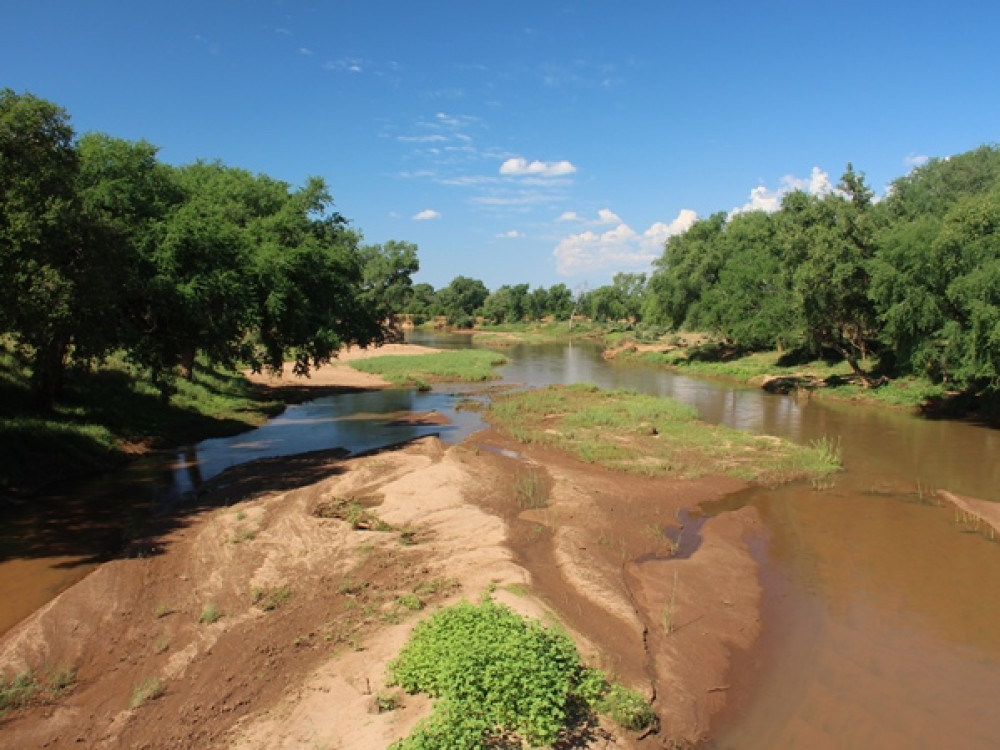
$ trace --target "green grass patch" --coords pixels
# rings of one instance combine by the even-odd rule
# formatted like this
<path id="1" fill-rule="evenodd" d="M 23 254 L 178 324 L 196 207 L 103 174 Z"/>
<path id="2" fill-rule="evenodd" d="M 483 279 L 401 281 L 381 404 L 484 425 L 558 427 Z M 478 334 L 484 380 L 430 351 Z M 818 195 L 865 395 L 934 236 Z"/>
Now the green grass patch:
<path id="1" fill-rule="evenodd" d="M 522 741 L 534 746 L 550 745 L 593 711 L 613 691 L 638 696 L 625 688 L 608 686 L 601 673 L 583 668 L 575 646 L 564 632 L 543 626 L 540 622 L 523 618 L 505 606 L 485 598 L 477 605 L 465 602 L 438 611 L 416 627 L 410 641 L 389 667 L 391 681 L 409 692 L 424 692 L 436 699 L 431 716 L 419 723 L 410 736 L 390 746 L 395 750 L 427 750 L 434 748 L 454 750 L 477 750 L 484 747 L 520 747 Z M 656 721 L 647 704 L 648 722 Z"/>
<path id="2" fill-rule="evenodd" d="M 351 366 L 364 372 L 381 375 L 396 385 L 421 387 L 434 382 L 479 382 L 498 378 L 493 368 L 507 363 L 508 359 L 503 354 L 485 349 L 466 349 L 418 355 L 398 356 L 389 355 L 354 361 Z"/>
<path id="3" fill-rule="evenodd" d="M 77 681 L 76 671 L 69 666 L 50 671 L 43 682 L 33 670 L 27 670 L 8 677 L 0 677 L 0 719 L 10 711 L 24 708 L 37 701 L 55 699 L 67 692 Z"/>
<path id="4" fill-rule="evenodd" d="M 665 350 L 624 353 L 619 356 L 649 364 L 669 367 L 685 374 L 726 379 L 752 385 L 761 385 L 766 378 L 781 378 L 808 391 L 818 398 L 829 398 L 915 410 L 941 401 L 949 395 L 943 386 L 922 378 L 908 377 L 887 380 L 874 387 L 868 387 L 858 381 L 846 361 L 815 360 L 803 362 L 788 362 L 786 356 L 776 351 L 756 352 L 732 358 L 720 358 L 716 356 L 717 345 L 710 344 L 700 347 L 678 347 Z"/>
<path id="5" fill-rule="evenodd" d="M 156 676 L 150 677 L 135 685 L 130 698 L 129 707 L 134 710 L 149 701 L 154 700 L 162 696 L 165 691 L 165 686 Z"/>
<path id="6" fill-rule="evenodd" d="M 556 386 L 496 396 L 487 418 L 522 442 L 550 445 L 591 463 L 636 474 L 690 478 L 706 475 L 730 476 L 769 485 L 795 480 L 817 478 L 841 468 L 838 459 L 827 446 L 800 446 L 774 437 L 757 435 L 700 421 L 694 408 L 675 401 L 621 390 L 605 391 L 591 385 Z"/>

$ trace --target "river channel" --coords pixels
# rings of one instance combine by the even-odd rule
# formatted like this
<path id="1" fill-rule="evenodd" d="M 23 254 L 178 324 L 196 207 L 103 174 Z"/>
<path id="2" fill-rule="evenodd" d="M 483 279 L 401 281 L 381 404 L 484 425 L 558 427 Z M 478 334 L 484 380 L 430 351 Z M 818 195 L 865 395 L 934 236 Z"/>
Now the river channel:
<path id="1" fill-rule="evenodd" d="M 1000 544 L 966 525 L 933 497 L 937 488 L 1000 502 L 1000 432 L 970 424 L 920 419 L 891 410 L 770 394 L 713 380 L 687 378 L 640 365 L 606 362 L 592 345 L 523 345 L 504 350 L 512 361 L 499 371 L 505 384 L 532 386 L 580 381 L 674 398 L 696 406 L 704 420 L 804 443 L 823 437 L 840 443 L 845 468 L 828 485 L 749 490 L 704 510 L 710 514 L 752 504 L 764 520 L 766 535 L 753 541 L 764 588 L 763 634 L 752 653 L 736 655 L 729 706 L 710 747 L 720 750 L 835 750 L 870 747 L 886 750 L 925 748 L 995 749 L 1000 732 L 1000 713 L 994 706 L 1000 683 Z M 425 394 L 395 389 L 329 397 L 292 407 L 260 429 L 236 437 L 204 441 L 169 458 L 137 462 L 116 477 L 64 486 L 30 508 L 5 510 L 0 538 L 0 634 L 98 564 L 122 529 L 122 519 L 188 496 L 197 485 L 239 462 L 340 446 L 357 453 L 433 433 L 455 443 L 482 426 L 476 414 L 453 408 L 463 389 L 436 390 Z M 438 410 L 453 421 L 448 427 L 395 424 L 403 412 Z M 468 347 L 468 336 L 416 338 L 415 343 Z"/>

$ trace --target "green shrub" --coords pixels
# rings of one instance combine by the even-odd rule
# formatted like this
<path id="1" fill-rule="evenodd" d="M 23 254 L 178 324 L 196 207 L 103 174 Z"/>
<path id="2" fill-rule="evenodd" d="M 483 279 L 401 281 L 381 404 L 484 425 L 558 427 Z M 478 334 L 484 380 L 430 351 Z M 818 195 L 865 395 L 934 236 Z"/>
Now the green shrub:
<path id="1" fill-rule="evenodd" d="M 505 606 L 486 600 L 477 605 L 465 602 L 442 610 L 417 626 L 410 641 L 390 667 L 391 679 L 409 692 L 424 692 L 438 699 L 433 715 L 419 724 L 412 735 L 392 746 L 398 750 L 413 750 L 481 748 L 489 737 L 494 739 L 515 731 L 533 745 L 552 744 L 567 721 L 569 704 L 581 670 L 577 650 L 567 635 L 522 618 Z"/>

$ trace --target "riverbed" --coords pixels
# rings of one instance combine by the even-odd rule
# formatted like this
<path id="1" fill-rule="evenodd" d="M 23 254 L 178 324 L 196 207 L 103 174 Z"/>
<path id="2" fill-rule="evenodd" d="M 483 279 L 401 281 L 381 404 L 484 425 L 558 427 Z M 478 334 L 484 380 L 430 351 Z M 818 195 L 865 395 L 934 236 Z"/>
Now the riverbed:
<path id="1" fill-rule="evenodd" d="M 1000 718 L 988 705 L 1000 688 L 999 605 L 992 594 L 1000 583 L 1000 549 L 988 534 L 937 501 L 938 489 L 1000 501 L 1000 433 L 967 423 L 922 420 L 892 410 L 770 394 L 726 383 L 678 376 L 640 365 L 605 362 L 596 348 L 582 343 L 507 347 L 511 363 L 500 370 L 505 386 L 536 386 L 552 383 L 588 382 L 675 398 L 696 406 L 704 420 L 805 443 L 822 438 L 839 444 L 846 470 L 823 485 L 750 490 L 704 510 L 716 514 L 749 504 L 766 523 L 764 539 L 755 542 L 764 593 L 763 633 L 757 648 L 736 656 L 729 702 L 713 741 L 716 748 L 884 748 L 993 747 L 1000 730 Z M 467 388 L 425 393 L 393 389 L 329 397 L 291 408 L 257 432 L 188 447 L 165 461 L 131 467 L 132 476 L 117 487 L 110 480 L 59 488 L 81 508 L 75 520 L 60 509 L 61 518 L 28 514 L 5 526 L 0 595 L 32 609 L 105 558 L 109 535 L 119 534 L 122 515 L 191 495 L 200 484 L 238 461 L 340 447 L 359 452 L 433 432 L 456 443 L 481 426 L 477 414 L 454 409 Z M 399 424 L 399 413 L 437 411 L 453 422 L 450 426 Z M 470 346 L 468 336 L 418 340 L 440 346 Z M 97 495 L 106 511 L 94 522 L 86 498 Z M 7 607 L 8 626 L 23 616 Z"/>

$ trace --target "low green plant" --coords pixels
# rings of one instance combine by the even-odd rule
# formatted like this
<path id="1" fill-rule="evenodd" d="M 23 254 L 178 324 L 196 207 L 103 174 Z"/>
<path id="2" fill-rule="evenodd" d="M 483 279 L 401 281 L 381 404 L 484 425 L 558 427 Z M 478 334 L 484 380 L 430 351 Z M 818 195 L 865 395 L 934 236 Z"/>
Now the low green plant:
<path id="1" fill-rule="evenodd" d="M 218 621 L 223 615 L 215 602 L 208 602 L 203 608 L 198 618 L 198 622 L 204 624 L 212 624 Z"/>
<path id="2" fill-rule="evenodd" d="M 158 619 L 165 617 L 176 612 L 176 609 L 171 605 L 164 603 L 159 603 L 154 610 L 154 616 Z"/>
<path id="3" fill-rule="evenodd" d="M 443 609 L 417 626 L 409 643 L 390 665 L 391 680 L 409 692 L 425 692 L 438 699 L 432 716 L 420 723 L 411 735 L 393 746 L 399 750 L 438 747 L 458 750 L 484 747 L 489 738 L 515 731 L 533 745 L 552 744 L 566 723 L 569 700 L 580 671 L 579 656 L 571 640 L 564 633 L 543 627 L 540 622 L 525 620 L 505 606 L 487 599 L 476 605 L 465 602 Z"/>
<path id="4" fill-rule="evenodd" d="M 10 678 L 0 679 L 0 717 L 12 709 L 25 707 L 37 696 L 41 689 L 32 670 L 27 670 L 17 674 Z"/>
<path id="5" fill-rule="evenodd" d="M 506 364 L 508 360 L 503 354 L 485 349 L 465 349 L 410 356 L 379 356 L 352 362 L 350 366 L 362 371 L 381 375 L 396 385 L 424 386 L 429 388 L 429 383 L 447 381 L 473 382 L 491 380 L 497 377 L 493 370 L 495 366 Z"/>
<path id="6" fill-rule="evenodd" d="M 645 476 L 671 476 L 693 478 L 709 474 L 725 475 L 769 485 L 795 480 L 806 480 L 824 476 L 839 469 L 839 443 L 826 442 L 815 446 L 803 446 L 770 437 L 700 421 L 694 408 L 669 399 L 620 390 L 605 391 L 587 383 L 568 386 L 561 385 L 495 396 L 487 419 L 524 443 L 553 446 L 590 463 Z"/>
<path id="7" fill-rule="evenodd" d="M 51 672 L 48 676 L 48 689 L 55 695 L 61 694 L 67 690 L 75 683 L 77 678 L 76 671 L 71 667 L 62 667 Z"/>
<path id="8" fill-rule="evenodd" d="M 634 731 L 642 731 L 656 724 L 657 718 L 646 700 L 639 692 L 616 683 L 611 685 L 608 691 L 598 702 L 596 707 L 599 713 L 607 715 L 623 728 Z"/>
<path id="9" fill-rule="evenodd" d="M 255 588 L 254 595 L 254 603 L 258 605 L 263 611 L 272 611 L 279 608 L 291 598 L 293 592 L 290 586 L 285 585 L 267 593 Z"/>
<path id="10" fill-rule="evenodd" d="M 397 597 L 397 602 L 406 609 L 412 611 L 417 611 L 423 608 L 424 605 L 422 600 L 415 594 L 402 594 Z"/>
<path id="11" fill-rule="evenodd" d="M 548 488 L 542 473 L 536 470 L 528 470 L 517 477 L 514 487 L 515 497 L 518 507 L 524 510 L 542 508 L 548 506 Z"/>
<path id="12" fill-rule="evenodd" d="M 151 676 L 134 686 L 131 696 L 129 704 L 130 709 L 135 709 L 147 702 L 161 697 L 165 691 L 165 686 L 157 677 Z"/>

